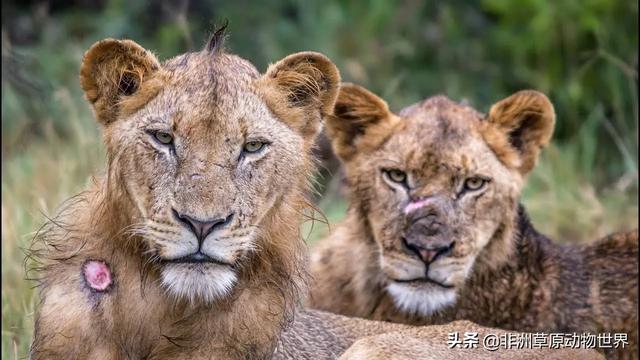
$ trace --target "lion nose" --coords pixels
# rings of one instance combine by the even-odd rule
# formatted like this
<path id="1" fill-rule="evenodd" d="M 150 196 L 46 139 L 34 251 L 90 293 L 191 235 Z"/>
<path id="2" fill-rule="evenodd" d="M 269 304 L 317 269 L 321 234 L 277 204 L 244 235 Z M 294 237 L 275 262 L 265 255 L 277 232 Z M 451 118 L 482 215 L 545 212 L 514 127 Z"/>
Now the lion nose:
<path id="1" fill-rule="evenodd" d="M 172 209 L 174 216 L 194 234 L 198 240 L 200 247 L 206 237 L 215 230 L 223 228 L 231 222 L 234 214 L 230 214 L 223 218 L 219 218 L 204 220 L 200 220 L 188 215 L 178 213 L 175 209 Z"/>
<path id="2" fill-rule="evenodd" d="M 452 242 L 445 244 L 434 244 L 429 247 L 425 247 L 421 244 L 403 238 L 403 243 L 407 251 L 416 255 L 427 265 L 434 261 L 438 256 L 448 253 L 453 249 L 454 243 Z"/>
<path id="3" fill-rule="evenodd" d="M 433 236 L 437 235 L 441 232 L 442 228 L 442 224 L 439 220 L 438 216 L 432 213 L 414 220 L 411 225 L 411 231 L 420 233 L 425 236 Z"/>

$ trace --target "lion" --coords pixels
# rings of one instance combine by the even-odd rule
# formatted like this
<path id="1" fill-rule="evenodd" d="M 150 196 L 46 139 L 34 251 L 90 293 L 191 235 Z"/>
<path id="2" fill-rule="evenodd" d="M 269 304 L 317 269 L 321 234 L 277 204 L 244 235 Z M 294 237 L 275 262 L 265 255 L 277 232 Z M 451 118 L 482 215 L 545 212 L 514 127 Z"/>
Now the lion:
<path id="1" fill-rule="evenodd" d="M 250 62 L 224 51 L 221 32 L 216 33 L 203 51 L 184 54 L 160 63 L 151 52 L 130 40 L 105 39 L 94 44 L 83 56 L 79 82 L 102 130 L 107 157 L 106 173 L 85 191 L 70 199 L 38 235 L 32 255 L 36 261 L 41 305 L 37 313 L 31 355 L 33 359 L 56 358 L 262 358 L 272 353 L 283 327 L 293 320 L 293 313 L 306 287 L 306 247 L 298 235 L 298 214 L 308 206 L 305 191 L 314 163 L 309 153 L 324 114 L 332 110 L 340 75 L 332 61 L 317 52 L 302 52 L 282 59 L 261 75 Z"/>
<path id="2" fill-rule="evenodd" d="M 35 331 L 30 353 L 32 359 L 184 359 L 336 358 L 358 339 L 391 331 L 402 332 L 413 327 L 344 317 L 300 308 L 307 291 L 308 252 L 299 232 L 304 210 L 310 206 L 307 195 L 314 162 L 311 151 L 324 117 L 333 110 L 341 76 L 335 65 L 321 53 L 305 52 L 290 55 L 270 66 L 263 75 L 249 62 L 223 50 L 223 30 L 217 31 L 202 51 L 183 54 L 162 63 L 150 52 L 131 40 L 105 39 L 94 44 L 83 56 L 79 82 L 102 130 L 107 157 L 105 175 L 95 179 L 86 190 L 68 200 L 37 235 L 32 250 L 41 301 L 36 314 Z M 446 339 L 431 337 L 446 330 L 461 332 L 473 324 L 467 322 L 420 330 L 424 345 L 445 343 Z"/>
<path id="3" fill-rule="evenodd" d="M 534 167 L 540 151 L 551 139 L 555 121 L 554 107 L 544 94 L 530 90 L 520 91 L 494 104 L 486 116 L 467 105 L 456 103 L 443 96 L 432 97 L 393 114 L 384 100 L 358 85 L 343 84 L 333 114 L 326 119 L 327 133 L 344 168 L 349 197 L 347 217 L 313 250 L 311 262 L 313 281 L 309 303 L 311 307 L 346 315 L 413 325 L 439 324 L 463 318 L 484 326 L 529 332 L 627 333 L 626 355 L 637 350 L 638 230 L 613 235 L 588 246 L 560 246 L 536 231 L 518 199 L 526 177 Z M 606 348 L 607 355 L 621 354 Z"/>

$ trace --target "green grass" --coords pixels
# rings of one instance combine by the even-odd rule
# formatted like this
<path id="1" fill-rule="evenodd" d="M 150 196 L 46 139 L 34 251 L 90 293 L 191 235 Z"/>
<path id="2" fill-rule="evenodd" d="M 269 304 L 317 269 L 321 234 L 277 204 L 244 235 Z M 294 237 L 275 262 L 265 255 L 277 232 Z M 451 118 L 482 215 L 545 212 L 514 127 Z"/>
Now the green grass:
<path id="1" fill-rule="evenodd" d="M 90 121 L 90 117 L 81 119 L 72 117 L 75 112 L 70 110 L 68 119 L 74 126 L 69 138 L 62 139 L 56 135 L 48 134 L 40 141 L 33 144 L 23 152 L 19 152 L 8 158 L 3 159 L 2 178 L 2 353 L 2 359 L 22 358 L 26 356 L 32 332 L 35 300 L 31 282 L 25 281 L 24 253 L 23 249 L 28 248 L 35 231 L 41 226 L 45 219 L 44 214 L 51 215 L 64 199 L 82 190 L 90 178 L 91 174 L 97 174 L 104 160 L 102 147 L 96 126 Z"/>

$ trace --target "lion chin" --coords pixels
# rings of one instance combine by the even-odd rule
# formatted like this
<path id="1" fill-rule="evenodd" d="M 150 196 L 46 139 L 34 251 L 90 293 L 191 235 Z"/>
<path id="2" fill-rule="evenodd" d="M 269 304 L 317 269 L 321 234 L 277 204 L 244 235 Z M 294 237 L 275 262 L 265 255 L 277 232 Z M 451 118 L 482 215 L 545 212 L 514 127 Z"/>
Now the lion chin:
<path id="1" fill-rule="evenodd" d="M 177 299 L 187 299 L 192 303 L 198 302 L 211 303 L 227 296 L 232 290 L 237 281 L 237 275 L 230 267 L 213 264 L 169 264 L 164 267 L 161 272 L 161 283 L 168 293 Z"/>
<path id="2" fill-rule="evenodd" d="M 442 309 L 454 304 L 456 300 L 456 288 L 440 288 L 436 286 L 427 285 L 416 286 L 393 282 L 387 285 L 386 290 L 391 296 L 397 308 L 406 313 L 410 314 L 414 314 L 422 316 L 429 316 Z"/>

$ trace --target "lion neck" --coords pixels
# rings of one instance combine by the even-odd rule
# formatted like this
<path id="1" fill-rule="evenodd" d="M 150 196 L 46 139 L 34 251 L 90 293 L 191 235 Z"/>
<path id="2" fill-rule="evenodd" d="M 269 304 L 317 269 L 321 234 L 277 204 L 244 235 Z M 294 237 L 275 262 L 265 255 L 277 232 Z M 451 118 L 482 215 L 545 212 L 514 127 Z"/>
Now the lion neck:
<path id="1" fill-rule="evenodd" d="M 379 264 L 379 254 L 373 232 L 361 207 L 356 206 L 350 210 L 344 223 L 348 225 L 351 242 L 365 242 L 371 250 L 362 261 L 357 262 L 354 278 L 366 279 L 359 282 L 368 286 L 355 290 L 355 294 L 360 294 L 360 303 L 362 311 L 368 312 L 359 315 L 388 321 L 419 324 L 430 324 L 443 323 L 462 318 L 474 319 L 481 312 L 477 310 L 485 304 L 488 308 L 483 314 L 492 314 L 490 308 L 497 303 L 510 304 L 518 304 L 517 308 L 526 308 L 530 295 L 539 290 L 539 284 L 531 282 L 513 281 L 517 278 L 530 278 L 535 274 L 540 275 L 543 271 L 543 262 L 553 244 L 534 229 L 522 205 L 516 204 L 513 211 L 507 216 L 498 228 L 487 246 L 479 255 L 473 267 L 472 272 L 464 287 L 460 288 L 456 304 L 431 316 L 420 316 L 400 312 L 395 306 L 393 300 L 386 290 L 386 279 L 377 275 L 383 271 L 378 267 L 377 274 L 366 264 Z M 494 284 L 493 289 L 486 289 L 486 284 Z"/>
<path id="2" fill-rule="evenodd" d="M 82 214 L 82 217 L 66 216 L 65 221 L 78 230 L 77 237 L 90 238 L 90 243 L 75 254 L 75 258 L 105 259 L 112 267 L 118 291 L 110 292 L 109 310 L 104 312 L 110 322 L 140 322 L 139 318 L 150 319 L 148 324 L 120 327 L 124 329 L 139 329 L 130 336 L 140 337 L 140 348 L 153 339 L 166 336 L 167 341 L 161 343 L 157 351 L 168 356 L 186 355 L 181 349 L 224 349 L 222 354 L 237 354 L 239 358 L 252 353 L 259 358 L 271 356 L 282 331 L 292 322 L 294 313 L 307 290 L 307 253 L 298 228 L 303 210 L 308 205 L 302 192 L 292 191 L 278 199 L 260 224 L 261 232 L 256 241 L 258 250 L 247 255 L 244 264 L 239 267 L 239 279 L 233 292 L 226 298 L 213 304 L 200 304 L 170 298 L 159 285 L 159 271 L 145 254 L 147 250 L 141 237 L 128 235 L 128 231 L 142 220 L 126 190 L 111 188 L 115 183 L 107 179 L 97 182 L 94 188 L 81 195 L 87 200 L 73 209 L 72 214 Z M 56 281 L 55 268 L 63 264 L 49 253 L 52 268 L 43 275 L 50 281 Z M 120 314 L 154 313 L 132 318 Z M 65 234 L 55 234 L 57 241 L 63 242 Z M 162 335 L 156 332 L 162 327 Z"/>
<path id="3" fill-rule="evenodd" d="M 512 329 L 521 329 L 526 324 L 517 322 L 531 315 L 540 300 L 544 298 L 543 294 L 553 293 L 558 286 L 556 274 L 561 270 L 552 258 L 557 255 L 558 247 L 534 228 L 523 206 L 519 204 L 513 218 L 510 235 L 501 240 L 507 241 L 512 249 L 508 255 L 500 258 L 498 265 L 490 266 L 480 263 L 475 266 L 465 285 L 459 292 L 459 299 L 454 307 L 443 312 L 436 317 L 438 323 L 452 319 L 466 318 L 481 324 Z M 534 326 L 528 330 L 535 330 Z"/>

